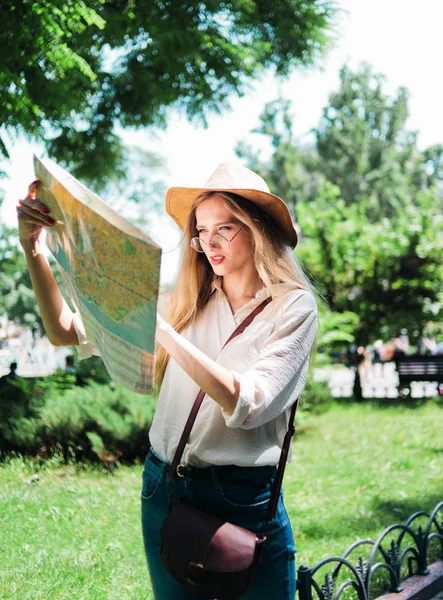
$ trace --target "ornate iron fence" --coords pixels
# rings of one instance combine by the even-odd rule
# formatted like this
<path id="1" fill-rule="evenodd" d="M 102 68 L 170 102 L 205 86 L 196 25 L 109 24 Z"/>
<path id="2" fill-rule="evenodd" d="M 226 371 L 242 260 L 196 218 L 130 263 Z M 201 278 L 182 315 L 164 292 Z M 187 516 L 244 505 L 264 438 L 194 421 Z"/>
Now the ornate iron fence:
<path id="1" fill-rule="evenodd" d="M 431 514 L 423 511 L 413 514 L 403 525 L 397 524 L 387 528 L 376 541 L 368 539 L 358 541 L 348 548 L 341 557 L 332 557 L 324 559 L 311 568 L 300 566 L 297 572 L 297 586 L 299 600 L 337 600 L 344 594 L 347 598 L 356 596 L 360 600 L 370 600 L 382 593 L 401 591 L 401 583 L 407 576 L 428 574 L 431 555 L 431 548 L 443 560 L 443 501 L 436 506 Z M 360 553 L 355 563 L 351 561 L 351 555 L 355 555 L 356 548 Z M 361 552 L 364 546 L 368 551 L 369 555 L 366 559 Z M 421 523 L 427 518 L 426 525 Z M 322 578 L 321 582 L 316 580 Z"/>

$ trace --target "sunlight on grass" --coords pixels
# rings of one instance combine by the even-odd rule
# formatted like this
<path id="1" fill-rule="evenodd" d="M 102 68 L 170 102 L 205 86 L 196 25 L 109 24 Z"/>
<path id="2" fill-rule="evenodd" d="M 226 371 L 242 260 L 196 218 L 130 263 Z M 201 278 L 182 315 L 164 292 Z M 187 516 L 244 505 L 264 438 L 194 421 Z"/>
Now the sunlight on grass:
<path id="1" fill-rule="evenodd" d="M 349 545 L 360 538 L 376 538 L 387 526 L 401 522 L 418 510 L 430 511 L 443 497 L 442 479 L 443 463 L 442 409 L 434 402 L 413 408 L 394 406 L 383 408 L 375 405 L 335 404 L 327 413 L 305 419 L 294 444 L 294 459 L 288 467 L 285 479 L 285 501 L 294 529 L 298 563 L 312 566 L 322 558 L 342 554 Z M 139 497 L 142 465 L 120 468 L 112 474 L 90 467 L 66 466 L 54 460 L 52 464 L 38 466 L 32 461 L 17 458 L 0 465 L 0 599 L 33 600 L 146 600 L 152 598 L 141 538 Z"/>

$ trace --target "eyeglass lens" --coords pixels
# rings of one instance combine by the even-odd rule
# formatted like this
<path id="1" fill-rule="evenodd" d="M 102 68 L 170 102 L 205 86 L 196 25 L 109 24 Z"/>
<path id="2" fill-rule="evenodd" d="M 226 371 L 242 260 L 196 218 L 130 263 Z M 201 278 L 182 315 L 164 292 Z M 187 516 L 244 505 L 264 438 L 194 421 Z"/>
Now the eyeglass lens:
<path id="1" fill-rule="evenodd" d="M 204 252 L 203 244 L 209 245 L 208 243 L 198 237 L 194 237 L 191 241 L 191 245 L 193 249 L 199 252 Z M 211 240 L 211 245 L 216 249 L 220 249 L 225 241 L 222 236 L 218 235 L 214 235 Z"/>
<path id="2" fill-rule="evenodd" d="M 208 238 L 208 241 L 204 240 L 201 234 L 197 237 L 191 238 L 191 245 L 193 249 L 199 252 L 204 252 L 203 244 L 207 245 L 211 244 L 214 248 L 219 249 L 226 245 L 226 244 L 230 244 L 243 228 L 243 224 L 235 235 L 229 240 L 220 234 L 212 236 L 212 238 Z"/>

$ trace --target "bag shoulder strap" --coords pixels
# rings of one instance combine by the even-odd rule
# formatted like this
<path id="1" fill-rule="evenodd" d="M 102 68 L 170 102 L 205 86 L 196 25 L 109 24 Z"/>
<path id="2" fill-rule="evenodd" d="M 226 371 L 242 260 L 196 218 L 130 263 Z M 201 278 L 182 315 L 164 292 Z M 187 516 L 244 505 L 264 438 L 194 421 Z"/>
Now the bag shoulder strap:
<path id="1" fill-rule="evenodd" d="M 274 520 L 277 509 L 280 492 L 282 485 L 285 470 L 291 442 L 295 432 L 295 425 L 294 427 L 295 416 L 298 404 L 298 397 L 292 407 L 287 430 L 283 443 L 276 476 L 274 481 L 266 519 L 266 528 L 268 523 Z"/>
<path id="2" fill-rule="evenodd" d="M 179 465 L 184 449 L 189 437 L 192 428 L 205 395 L 206 395 L 204 391 L 200 389 L 192 407 L 176 450 L 171 467 L 171 480 L 177 476 L 177 466 Z M 222 349 L 233 339 L 242 333 L 250 324 L 259 313 L 271 302 L 271 298 L 267 297 L 254 311 L 251 312 L 235 330 L 223 346 Z"/>
<path id="3" fill-rule="evenodd" d="M 287 430 L 283 443 L 276 475 L 274 481 L 265 523 L 265 531 L 270 522 L 275 518 L 281 488 L 292 438 L 295 432 L 294 422 L 298 401 L 298 397 L 292 407 Z M 175 453 L 171 467 L 171 472 L 170 487 L 174 478 L 178 476 L 177 469 L 192 428 L 204 397 L 206 395 L 204 391 L 200 389 L 191 410 Z M 271 298 L 267 298 L 240 324 L 225 343 L 222 349 L 233 339 L 242 333 L 253 320 L 266 306 L 271 300 Z"/>

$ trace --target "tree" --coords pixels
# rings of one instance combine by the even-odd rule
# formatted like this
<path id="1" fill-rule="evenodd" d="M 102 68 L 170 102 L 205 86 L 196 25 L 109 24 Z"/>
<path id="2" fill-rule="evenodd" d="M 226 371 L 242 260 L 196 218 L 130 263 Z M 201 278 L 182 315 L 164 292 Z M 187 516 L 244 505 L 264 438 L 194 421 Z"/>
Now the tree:
<path id="1" fill-rule="evenodd" d="M 263 69 L 273 67 L 278 74 L 285 75 L 297 64 L 309 65 L 317 58 L 327 43 L 327 34 L 335 8 L 335 0 L 229 0 L 225 2 L 186 0 L 47 0 L 41 3 L 30 0 L 16 0 L 0 6 L 0 41 L 4 50 L 0 64 L 0 120 L 6 133 L 12 135 L 18 132 L 43 138 L 51 155 L 68 165 L 80 178 L 106 181 L 107 175 L 115 171 L 122 157 L 116 126 L 135 127 L 164 124 L 169 106 L 181 107 L 191 117 L 199 116 L 204 119 L 208 111 L 220 111 L 231 95 L 243 93 L 249 81 L 259 76 Z M 7 157 L 7 143 L 3 139 L 0 150 Z"/>
<path id="2" fill-rule="evenodd" d="M 364 198 L 371 203 L 366 212 L 372 222 L 401 213 L 406 203 L 414 203 L 417 195 L 443 179 L 443 146 L 434 146 L 421 153 L 417 147 L 417 133 L 408 131 L 405 126 L 409 115 L 408 104 L 409 92 L 404 88 L 399 88 L 392 99 L 383 92 L 385 76 L 373 72 L 370 65 L 365 65 L 354 73 L 345 65 L 340 72 L 340 86 L 337 92 L 331 94 L 316 133 L 318 158 L 316 169 L 330 182 L 340 187 L 342 197 L 348 206 Z"/>
<path id="3" fill-rule="evenodd" d="M 245 160 L 252 170 L 260 172 L 272 190 L 278 190 L 278 194 L 284 199 L 294 220 L 297 221 L 297 203 L 307 197 L 312 196 L 312 190 L 318 187 L 318 175 L 312 167 L 312 163 L 315 159 L 312 150 L 308 148 L 300 148 L 293 130 L 293 117 L 291 113 L 291 101 L 280 97 L 276 100 L 266 104 L 260 116 L 260 125 L 252 132 L 265 136 L 270 142 L 272 156 L 271 160 L 264 159 L 261 154 L 257 153 L 256 146 L 242 142 L 237 143 L 236 152 L 239 157 Z"/>
<path id="4" fill-rule="evenodd" d="M 406 204 L 402 213 L 395 218 L 385 218 L 374 224 L 366 217 L 371 205 L 362 201 L 347 206 L 337 186 L 324 182 L 315 201 L 300 203 L 298 213 L 303 239 L 298 254 L 327 300 L 331 310 L 341 313 L 348 311 L 359 315 L 359 321 L 355 331 L 355 340 L 358 345 L 364 345 L 380 337 L 386 339 L 397 336 L 401 327 L 407 327 L 412 341 L 416 343 L 428 321 L 443 319 L 443 296 L 441 288 L 443 277 L 443 219 L 440 206 L 440 200 L 435 190 L 422 191 L 416 198 L 416 205 Z"/>
<path id="5" fill-rule="evenodd" d="M 287 201 L 301 228 L 301 243 L 298 253 L 334 313 L 355 315 L 353 336 L 356 344 L 365 344 L 377 337 L 387 338 L 398 335 L 399 328 L 407 327 L 413 342 L 420 336 L 427 322 L 443 319 L 443 297 L 441 286 L 443 275 L 443 226 L 442 213 L 443 147 L 435 146 L 422 151 L 417 148 L 417 135 L 406 130 L 405 125 L 408 113 L 408 91 L 400 88 L 392 99 L 383 93 L 383 77 L 365 66 L 354 74 L 345 67 L 341 70 L 339 90 L 331 95 L 316 133 L 316 149 L 300 148 L 294 135 L 289 101 L 280 99 L 264 108 L 258 132 L 271 139 L 272 153 L 265 161 L 250 148 L 240 145 L 238 151 L 250 165 L 268 178 L 272 190 Z M 346 338 L 353 337 L 348 329 Z"/>

